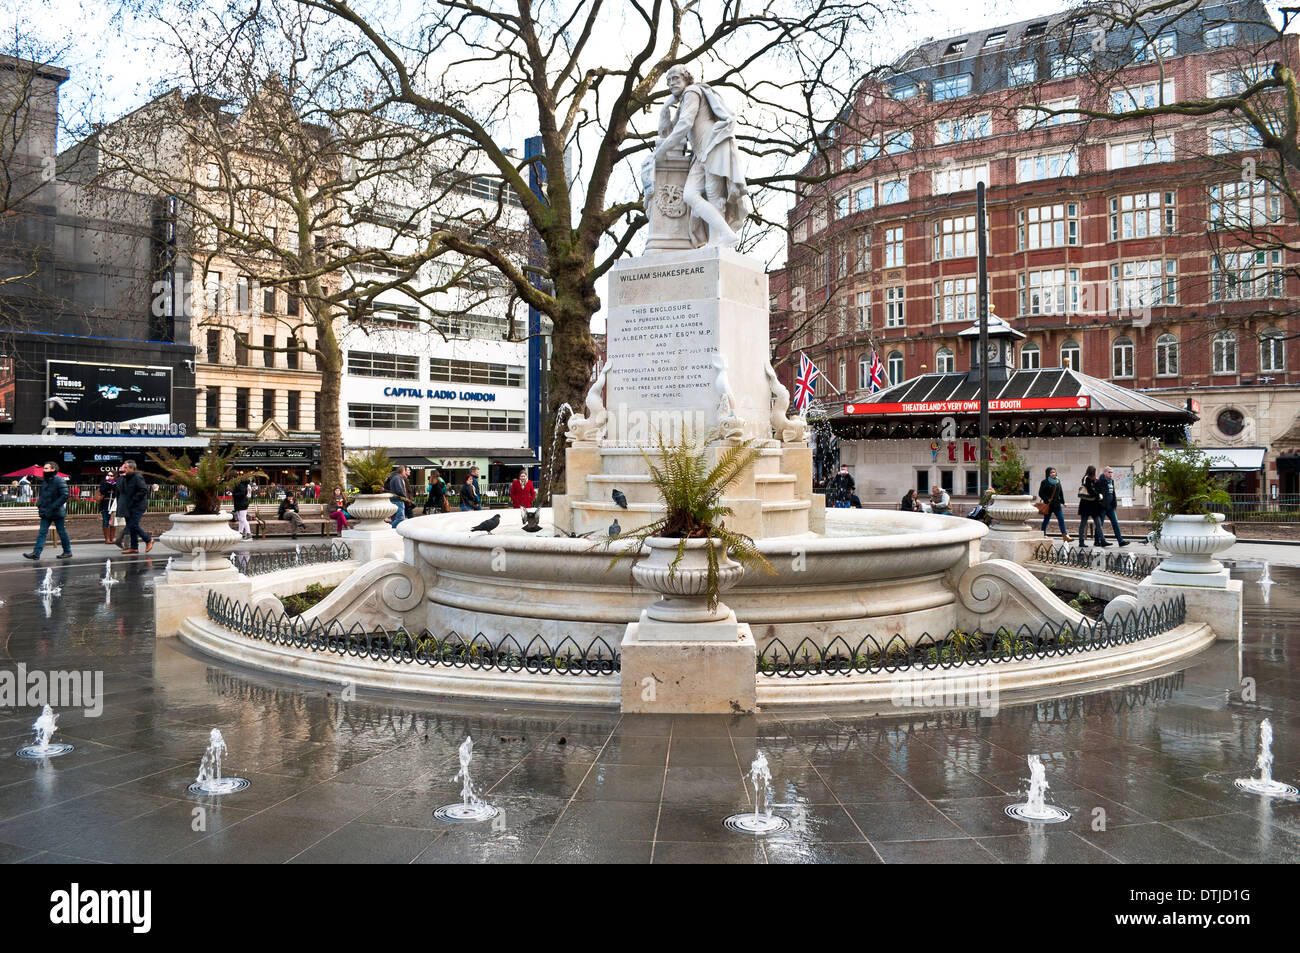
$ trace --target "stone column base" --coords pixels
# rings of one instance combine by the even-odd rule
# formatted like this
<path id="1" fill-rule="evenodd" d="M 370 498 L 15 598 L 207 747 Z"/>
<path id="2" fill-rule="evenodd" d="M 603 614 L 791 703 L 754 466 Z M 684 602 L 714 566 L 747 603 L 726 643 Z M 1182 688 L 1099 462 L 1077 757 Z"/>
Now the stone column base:
<path id="1" fill-rule="evenodd" d="M 740 628 L 733 610 L 727 609 L 727 617 L 713 622 L 666 622 L 649 618 L 647 610 L 643 610 L 637 625 L 638 639 L 642 642 L 692 642 L 733 643 L 738 640 Z"/>
<path id="2" fill-rule="evenodd" d="M 206 571 L 168 570 L 164 579 L 156 583 L 154 589 L 154 617 L 156 638 L 173 637 L 177 635 L 184 618 L 191 616 L 205 616 L 209 591 L 246 603 L 251 599 L 252 586 L 250 581 L 233 568 Z"/>
<path id="3" fill-rule="evenodd" d="M 341 537 L 348 546 L 353 560 L 362 564 L 391 555 L 401 555 L 404 550 L 404 540 L 392 527 L 381 530 L 367 530 L 347 529 L 342 532 Z"/>
<path id="4" fill-rule="evenodd" d="M 1147 608 L 1162 604 L 1176 597 L 1184 598 L 1186 606 L 1186 621 L 1207 624 L 1213 631 L 1217 639 L 1240 642 L 1242 635 L 1243 584 L 1241 580 L 1229 579 L 1224 586 L 1192 586 L 1182 583 L 1173 585 L 1163 584 L 1157 579 L 1158 570 L 1139 584 L 1137 595 L 1140 606 Z M 1192 575 L 1178 573 L 1167 575 L 1183 576 Z"/>
<path id="5" fill-rule="evenodd" d="M 1158 585 L 1177 587 L 1206 587 L 1223 589 L 1227 587 L 1231 576 L 1226 568 L 1216 572 L 1197 573 L 1177 572 L 1169 571 L 1162 568 L 1157 568 L 1148 579 Z"/>
<path id="6" fill-rule="evenodd" d="M 1004 532 L 992 531 L 980 541 L 981 553 L 987 554 L 992 558 L 1008 560 L 1022 565 L 1032 561 L 1035 549 L 1047 539 L 1040 531 L 1012 532 Z"/>
<path id="7" fill-rule="evenodd" d="M 621 647 L 621 711 L 640 713 L 717 713 L 732 714 L 751 713 L 756 710 L 756 647 L 748 624 L 736 625 L 737 638 L 733 641 L 684 641 L 642 640 L 639 636 L 639 622 L 628 625 Z"/>

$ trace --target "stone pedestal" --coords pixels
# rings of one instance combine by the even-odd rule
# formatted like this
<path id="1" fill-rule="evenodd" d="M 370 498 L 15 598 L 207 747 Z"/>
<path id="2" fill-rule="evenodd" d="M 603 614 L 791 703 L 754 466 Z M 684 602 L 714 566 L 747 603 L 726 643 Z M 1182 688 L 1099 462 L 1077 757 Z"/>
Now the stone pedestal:
<path id="1" fill-rule="evenodd" d="M 1002 559 L 1024 565 L 1032 560 L 1034 552 L 1045 540 L 1045 535 L 1038 531 L 1010 532 L 991 531 L 980 543 L 981 552 L 991 558 Z"/>
<path id="2" fill-rule="evenodd" d="M 206 571 L 168 570 L 154 588 L 154 612 L 155 634 L 158 638 L 177 636 L 183 619 L 189 616 L 205 616 L 209 591 L 215 591 L 220 595 L 245 603 L 250 600 L 252 588 L 250 581 L 233 568 Z"/>
<path id="3" fill-rule="evenodd" d="M 347 529 L 342 532 L 341 537 L 349 547 L 352 559 L 362 564 L 391 555 L 401 555 L 404 547 L 403 539 L 391 526 L 383 529 Z"/>
<path id="4" fill-rule="evenodd" d="M 750 713 L 756 710 L 756 646 L 748 625 L 731 622 L 729 627 L 736 637 L 727 641 L 709 640 L 675 641 L 641 638 L 640 623 L 629 624 L 621 646 L 621 711 L 643 713 Z M 671 625 L 678 630 L 694 626 Z"/>
<path id="5" fill-rule="evenodd" d="M 1226 568 L 1211 572 L 1173 572 L 1160 567 L 1156 569 L 1148 579 L 1153 583 L 1171 588 L 1211 588 L 1222 589 L 1227 588 L 1231 581 L 1230 574 Z"/>
<path id="6" fill-rule="evenodd" d="M 1243 585 L 1241 580 L 1228 579 L 1223 586 L 1200 587 L 1183 584 L 1161 584 L 1158 570 L 1139 584 L 1137 596 L 1140 607 L 1147 608 L 1161 605 L 1174 598 L 1183 597 L 1186 605 L 1186 621 L 1208 624 L 1218 640 L 1241 642 L 1243 627 L 1242 615 L 1243 599 Z"/>

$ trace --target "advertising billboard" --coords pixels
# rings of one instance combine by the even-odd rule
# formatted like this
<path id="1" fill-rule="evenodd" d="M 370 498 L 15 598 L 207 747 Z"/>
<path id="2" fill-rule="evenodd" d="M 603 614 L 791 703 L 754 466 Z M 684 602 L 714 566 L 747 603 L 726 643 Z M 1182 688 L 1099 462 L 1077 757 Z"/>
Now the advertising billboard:
<path id="1" fill-rule="evenodd" d="M 170 423 L 172 391 L 172 371 L 171 367 L 122 365 L 49 360 L 47 364 L 47 415 L 58 426 L 71 426 L 76 422 L 135 423 Z"/>
<path id="2" fill-rule="evenodd" d="M 0 423 L 14 423 L 15 375 L 13 357 L 6 355 L 0 355 Z"/>

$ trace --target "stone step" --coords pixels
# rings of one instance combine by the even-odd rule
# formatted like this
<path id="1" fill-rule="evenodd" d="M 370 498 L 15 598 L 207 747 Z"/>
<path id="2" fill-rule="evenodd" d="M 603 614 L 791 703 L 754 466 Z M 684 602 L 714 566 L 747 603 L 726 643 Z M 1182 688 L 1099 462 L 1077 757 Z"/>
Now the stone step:
<path id="1" fill-rule="evenodd" d="M 795 475 L 785 474 L 755 474 L 755 486 L 758 497 L 766 503 L 786 502 L 793 501 L 797 481 Z"/>
<path id="2" fill-rule="evenodd" d="M 660 500 L 658 492 L 647 474 L 613 474 L 588 474 L 586 498 L 594 502 L 608 503 L 613 507 L 612 490 L 617 489 L 624 493 L 629 503 L 648 504 L 659 504 Z"/>

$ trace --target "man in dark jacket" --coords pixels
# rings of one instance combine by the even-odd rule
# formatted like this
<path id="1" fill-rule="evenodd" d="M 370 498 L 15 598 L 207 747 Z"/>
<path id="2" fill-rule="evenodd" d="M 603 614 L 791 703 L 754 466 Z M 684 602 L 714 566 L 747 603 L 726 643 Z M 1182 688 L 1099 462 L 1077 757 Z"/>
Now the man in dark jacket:
<path id="1" fill-rule="evenodd" d="M 828 501 L 833 506 L 846 507 L 851 505 L 855 496 L 855 483 L 846 465 L 841 465 L 837 474 L 831 478 L 828 484 Z"/>
<path id="2" fill-rule="evenodd" d="M 153 538 L 141 527 L 140 522 L 147 510 L 149 494 L 149 488 L 143 477 L 138 471 L 135 461 L 128 460 L 123 463 L 121 470 L 121 477 L 118 482 L 118 512 L 126 521 L 131 545 L 123 550 L 123 554 L 135 554 L 139 552 L 139 540 L 143 539 L 146 544 L 145 553 L 151 552 L 154 544 Z"/>
<path id="3" fill-rule="evenodd" d="M 72 557 L 71 543 L 65 526 L 66 506 L 70 494 L 67 484 L 58 474 L 58 465 L 53 462 L 46 462 L 44 466 L 44 476 L 37 503 L 40 527 L 33 551 L 22 555 L 29 559 L 39 560 L 41 556 L 51 524 L 55 526 L 62 546 L 63 552 L 56 558 L 67 559 Z"/>
<path id="4" fill-rule="evenodd" d="M 1103 518 L 1108 518 L 1119 546 L 1123 547 L 1129 544 L 1123 537 L 1117 519 L 1117 505 L 1116 486 L 1112 467 L 1107 466 L 1098 480 L 1098 488 L 1100 499 L 1100 506 Z"/>
<path id="5" fill-rule="evenodd" d="M 406 501 L 409 496 L 409 491 L 404 474 L 404 468 L 399 465 L 395 465 L 384 489 L 392 496 L 392 502 L 396 504 L 398 510 L 391 519 L 391 526 L 395 529 L 406 516 Z"/>

